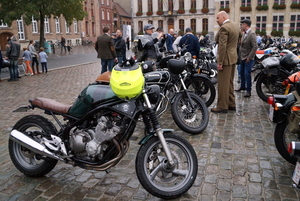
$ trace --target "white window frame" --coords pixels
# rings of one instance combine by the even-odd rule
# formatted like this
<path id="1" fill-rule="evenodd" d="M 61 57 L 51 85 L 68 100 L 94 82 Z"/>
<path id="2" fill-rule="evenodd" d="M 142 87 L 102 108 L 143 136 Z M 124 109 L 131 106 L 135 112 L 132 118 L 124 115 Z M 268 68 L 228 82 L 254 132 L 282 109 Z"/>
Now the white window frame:
<path id="1" fill-rule="evenodd" d="M 220 9 L 221 7 L 224 8 L 229 8 L 229 6 L 230 3 L 229 0 L 222 0 L 224 1 L 220 1 L 220 2 Z M 224 7 L 221 6 L 222 5 L 224 5 Z M 228 4 L 227 4 L 225 3 L 229 3 Z M 228 5 L 227 7 L 226 5 L 227 5 Z"/>
<path id="2" fill-rule="evenodd" d="M 110 4 L 110 0 L 107 0 L 107 6 L 111 5 Z"/>
<path id="3" fill-rule="evenodd" d="M 102 8 L 102 20 L 106 19 L 105 18 L 104 8 L 103 10 Z"/>
<path id="4" fill-rule="evenodd" d="M 38 24 L 36 20 L 35 20 L 33 16 L 32 17 L 32 33 L 38 33 Z"/>
<path id="5" fill-rule="evenodd" d="M 275 0 L 274 3 L 278 3 L 278 5 L 280 5 L 285 4 L 285 0 Z"/>
<path id="6" fill-rule="evenodd" d="M 77 20 L 75 18 L 73 21 L 74 31 L 74 33 L 78 33 L 78 27 Z"/>
<path id="7" fill-rule="evenodd" d="M 65 25 L 66 29 L 65 27 L 66 33 L 70 33 L 70 28 L 65 20 Z"/>
<path id="8" fill-rule="evenodd" d="M 290 30 L 295 31 L 300 30 L 300 29 L 296 29 L 298 28 L 297 25 L 299 22 L 300 24 L 300 19 L 298 23 L 298 18 L 300 15 L 300 14 L 291 14 L 290 18 L 293 16 L 295 16 L 295 21 L 291 21 L 291 18 L 290 21 Z M 293 28 L 291 25 L 291 23 L 294 23 L 295 25 Z"/>
<path id="9" fill-rule="evenodd" d="M 110 20 L 110 11 L 108 9 L 107 14 L 107 20 Z"/>
<path id="10" fill-rule="evenodd" d="M 8 27 L 7 23 L 4 23 L 3 20 L 0 20 L 0 27 Z"/>
<path id="11" fill-rule="evenodd" d="M 293 3 L 299 4 L 300 2 L 300 0 L 292 0 L 292 4 Z"/>
<path id="12" fill-rule="evenodd" d="M 247 7 L 247 6 L 251 6 L 251 0 L 246 0 L 242 0 L 242 3 L 241 5 Z M 245 3 L 243 3 L 243 1 L 245 1 Z"/>
<path id="13" fill-rule="evenodd" d="M 259 1 L 261 2 L 257 1 L 257 5 L 261 6 L 264 5 L 268 5 L 268 0 L 261 0 Z"/>
<path id="14" fill-rule="evenodd" d="M 286 16 L 282 15 L 274 15 L 272 17 L 272 22 L 273 20 L 272 25 L 272 30 L 281 31 L 279 29 L 279 25 L 280 23 L 283 24 L 281 32 L 282 30 L 283 32 L 284 26 L 284 18 Z M 275 23 L 274 19 L 275 16 L 278 18 L 278 19 Z M 278 24 L 276 26 L 276 30 L 273 26 L 274 23 Z M 281 16 L 283 19 L 282 21 L 279 21 L 279 19 Z"/>
<path id="15" fill-rule="evenodd" d="M 18 36 L 19 40 L 25 40 L 25 35 L 24 28 L 23 19 L 22 16 L 20 20 L 19 18 L 17 21 L 18 32 Z"/>
<path id="16" fill-rule="evenodd" d="M 255 17 L 260 17 L 260 21 L 256 20 L 257 21 L 256 24 L 256 29 L 259 28 L 258 31 L 266 31 L 267 21 L 267 16 L 265 15 L 260 15 Z M 263 16 L 264 17 L 266 17 L 266 20 L 264 21 L 262 21 Z M 265 29 L 263 29 L 263 25 L 262 27 L 263 23 L 265 25 Z M 259 24 L 259 27 L 257 27 L 257 24 Z"/>
<path id="17" fill-rule="evenodd" d="M 55 25 L 56 33 L 61 33 L 60 26 L 60 22 L 58 17 L 55 17 Z"/>
<path id="18" fill-rule="evenodd" d="M 50 33 L 49 19 L 46 15 L 45 17 L 44 20 L 44 24 L 45 30 L 44 28 L 45 32 L 46 33 Z"/>

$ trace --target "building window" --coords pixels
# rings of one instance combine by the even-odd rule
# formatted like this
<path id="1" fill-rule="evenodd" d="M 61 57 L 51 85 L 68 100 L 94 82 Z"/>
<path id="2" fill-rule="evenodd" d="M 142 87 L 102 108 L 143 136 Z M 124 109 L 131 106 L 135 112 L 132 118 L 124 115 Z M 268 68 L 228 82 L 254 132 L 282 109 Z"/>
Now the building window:
<path id="1" fill-rule="evenodd" d="M 242 0 L 242 6 L 247 7 L 247 6 L 251 6 L 251 0 Z"/>
<path id="2" fill-rule="evenodd" d="M 208 8 L 208 0 L 203 0 L 203 8 Z"/>
<path id="3" fill-rule="evenodd" d="M 114 21 L 114 27 L 117 28 L 118 26 L 118 21 Z"/>
<path id="4" fill-rule="evenodd" d="M 273 21 L 272 30 L 281 31 L 283 31 L 284 17 L 285 16 L 282 15 L 278 16 L 273 16 Z"/>
<path id="5" fill-rule="evenodd" d="M 95 35 L 95 22 L 92 22 L 92 35 Z"/>
<path id="6" fill-rule="evenodd" d="M 18 36 L 19 40 L 25 40 L 25 35 L 24 30 L 23 19 L 21 16 L 21 19 L 17 20 L 18 32 Z"/>
<path id="7" fill-rule="evenodd" d="M 206 18 L 205 17 L 202 21 L 202 31 L 208 31 L 208 19 Z"/>
<path id="8" fill-rule="evenodd" d="M 274 4 L 276 4 L 280 5 L 285 4 L 285 0 L 274 0 Z"/>
<path id="9" fill-rule="evenodd" d="M 185 9 L 184 8 L 184 0 L 179 0 L 179 8 Z"/>
<path id="10" fill-rule="evenodd" d="M 105 18 L 105 14 L 103 9 L 102 11 L 102 20 L 106 19 Z"/>
<path id="11" fill-rule="evenodd" d="M 38 26 L 37 22 L 32 15 L 32 33 L 38 33 Z"/>
<path id="12" fill-rule="evenodd" d="M 229 8 L 229 1 L 220 1 L 220 8 Z"/>
<path id="13" fill-rule="evenodd" d="M 110 20 L 110 11 L 108 9 L 107 14 L 107 20 Z"/>
<path id="14" fill-rule="evenodd" d="M 163 20 L 158 20 L 158 27 L 162 27 L 163 29 Z"/>
<path id="15" fill-rule="evenodd" d="M 141 12 L 142 12 L 142 0 L 138 0 L 138 11 Z"/>
<path id="16" fill-rule="evenodd" d="M 50 33 L 49 19 L 48 17 L 45 17 L 44 21 L 44 25 L 45 33 Z"/>
<path id="17" fill-rule="evenodd" d="M 60 24 L 59 19 L 57 16 L 55 19 L 55 23 L 56 33 L 60 33 L 61 32 L 60 29 Z"/>
<path id="18" fill-rule="evenodd" d="M 179 30 L 184 32 L 184 20 L 183 19 L 179 19 Z"/>
<path id="19" fill-rule="evenodd" d="M 241 18 L 240 16 L 240 21 L 244 20 L 245 19 L 249 19 L 250 21 L 250 16 L 242 16 Z"/>
<path id="20" fill-rule="evenodd" d="M 196 0 L 191 0 L 191 8 L 196 8 Z"/>
<path id="21" fill-rule="evenodd" d="M 300 15 L 291 15 L 290 30 L 295 31 L 299 31 L 300 29 Z"/>
<path id="22" fill-rule="evenodd" d="M 265 16 L 257 16 L 256 19 L 256 23 L 257 21 L 256 26 L 256 30 L 261 31 L 259 32 L 263 31 L 267 31 L 266 30 L 267 17 Z"/>
<path id="23" fill-rule="evenodd" d="M 148 0 L 148 11 L 154 12 L 153 11 L 153 4 L 152 0 Z"/>
<path id="24" fill-rule="evenodd" d="M 143 22 L 142 21 L 138 21 L 138 27 L 139 33 L 143 33 Z"/>
<path id="25" fill-rule="evenodd" d="M 153 22 L 154 21 L 150 20 L 149 19 L 148 24 L 153 24 Z"/>
<path id="26" fill-rule="evenodd" d="M 267 5 L 268 4 L 268 0 L 258 0 L 258 1 L 257 5 L 262 6 L 263 5 Z"/>
<path id="27" fill-rule="evenodd" d="M 196 19 L 192 19 L 190 20 L 191 28 L 194 32 L 195 30 L 196 32 Z"/>
<path id="28" fill-rule="evenodd" d="M 169 11 L 173 12 L 173 0 L 168 0 L 168 5 Z"/>
<path id="29" fill-rule="evenodd" d="M 3 22 L 3 20 L 0 20 L 0 27 L 8 27 L 6 23 Z"/>
<path id="30" fill-rule="evenodd" d="M 110 0 L 107 0 L 107 6 L 111 5 L 110 4 Z"/>
<path id="31" fill-rule="evenodd" d="M 78 33 L 78 27 L 77 20 L 75 18 L 73 21 L 74 31 L 74 33 Z"/>
<path id="32" fill-rule="evenodd" d="M 159 11 L 163 11 L 163 0 L 158 0 L 158 9 Z"/>
<path id="33" fill-rule="evenodd" d="M 89 28 L 88 30 L 89 24 L 88 26 L 88 21 L 85 22 L 85 29 L 87 37 L 89 34 Z"/>
<path id="34" fill-rule="evenodd" d="M 292 0 L 292 3 L 295 4 L 299 4 L 300 2 L 300 0 Z"/>
<path id="35" fill-rule="evenodd" d="M 94 14 L 93 4 L 93 2 L 91 5 L 91 15 L 93 18 Z"/>
<path id="36" fill-rule="evenodd" d="M 70 33 L 69 25 L 68 25 L 66 21 L 65 20 L 66 33 Z"/>

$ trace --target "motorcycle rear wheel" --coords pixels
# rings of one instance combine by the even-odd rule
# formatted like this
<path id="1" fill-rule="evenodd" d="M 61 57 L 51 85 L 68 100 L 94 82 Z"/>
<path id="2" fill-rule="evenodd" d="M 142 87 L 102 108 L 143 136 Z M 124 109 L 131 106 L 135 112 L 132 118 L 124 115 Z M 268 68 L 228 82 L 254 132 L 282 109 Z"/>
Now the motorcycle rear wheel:
<path id="1" fill-rule="evenodd" d="M 292 133 L 288 130 L 287 125 L 287 120 L 277 124 L 275 128 L 274 137 L 275 144 L 278 151 L 281 156 L 287 161 L 292 164 L 296 164 L 297 160 L 297 158 L 293 156 L 290 155 L 288 151 L 288 146 L 291 141 L 299 141 L 299 138 L 297 133 Z"/>
<path id="2" fill-rule="evenodd" d="M 15 166 L 19 171 L 28 176 L 33 177 L 40 177 L 46 174 L 52 170 L 57 164 L 57 160 L 51 159 L 52 158 L 41 159 L 41 156 L 35 153 L 15 142 L 10 139 L 8 144 L 9 152 L 12 161 Z M 56 134 L 57 130 L 53 124 L 50 121 L 43 117 L 38 115 L 30 115 L 22 118 L 14 125 L 13 130 L 17 130 L 27 135 L 36 141 L 40 141 L 42 137 L 46 137 L 50 134 Z"/>
<path id="3" fill-rule="evenodd" d="M 141 184 L 148 192 L 157 197 L 164 199 L 169 199 L 178 198 L 190 189 L 196 179 L 198 168 L 197 156 L 191 144 L 187 140 L 180 136 L 175 135 L 171 133 L 166 133 L 164 136 L 171 152 L 173 158 L 176 163 L 174 168 L 168 168 L 166 155 L 163 149 L 160 141 L 157 136 L 151 138 L 144 144 L 140 148 L 137 154 L 136 163 L 136 170 L 137 176 Z"/>
<path id="4" fill-rule="evenodd" d="M 264 74 L 261 75 L 258 79 L 256 83 L 256 90 L 258 95 L 262 100 L 266 102 L 268 101 L 268 97 L 272 94 L 281 94 L 283 95 L 285 91 L 285 87 L 286 86 L 282 85 L 282 81 L 288 77 L 288 75 L 280 71 L 278 71 L 278 75 L 276 77 L 276 81 L 274 85 L 273 82 L 270 82 L 270 78 L 268 78 L 268 75 Z M 272 91 L 269 90 L 271 89 Z M 273 85 L 275 86 L 272 86 Z"/>
<path id="5" fill-rule="evenodd" d="M 183 93 L 177 94 L 172 104 L 171 105 L 171 111 L 174 121 L 179 128 L 185 132 L 192 134 L 198 134 L 200 133 L 207 127 L 209 119 L 209 115 L 207 107 L 202 99 L 198 98 L 200 97 L 195 94 L 191 93 L 188 92 L 191 98 L 191 103 L 188 99 L 187 95 Z M 195 109 L 192 112 L 192 107 L 192 103 Z"/>
<path id="6" fill-rule="evenodd" d="M 198 95 L 205 103 L 208 108 L 214 101 L 216 96 L 216 90 L 212 82 L 211 81 L 204 78 L 199 77 L 195 77 L 186 81 L 186 85 L 187 89 Z"/>

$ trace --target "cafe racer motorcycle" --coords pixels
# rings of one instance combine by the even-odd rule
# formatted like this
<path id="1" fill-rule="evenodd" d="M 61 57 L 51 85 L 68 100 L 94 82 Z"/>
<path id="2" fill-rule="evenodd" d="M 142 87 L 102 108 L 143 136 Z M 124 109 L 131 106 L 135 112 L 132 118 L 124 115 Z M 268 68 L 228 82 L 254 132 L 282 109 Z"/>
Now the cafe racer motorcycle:
<path id="1" fill-rule="evenodd" d="M 135 63 L 128 64 L 123 66 L 115 66 L 111 75 L 110 86 L 97 83 L 90 84 L 81 93 L 73 105 L 66 105 L 47 98 L 36 98 L 29 101 L 30 105 L 21 107 L 15 110 L 21 112 L 36 109 L 44 110 L 45 114 L 52 116 L 59 129 L 48 119 L 41 115 L 28 115 L 22 118 L 14 125 L 9 138 L 9 153 L 12 161 L 16 168 L 27 176 L 40 177 L 51 171 L 59 160 L 85 169 L 103 171 L 115 166 L 123 157 L 129 148 L 129 141 L 141 116 L 147 130 L 146 135 L 139 141 L 140 147 L 135 159 L 137 177 L 144 188 L 153 195 L 165 199 L 171 199 L 179 197 L 189 190 L 196 178 L 198 169 L 197 157 L 193 148 L 189 142 L 180 136 L 173 134 L 171 130 L 162 129 L 152 106 L 158 100 L 159 90 L 158 85 L 146 86 L 140 67 Z M 63 120 L 59 120 L 60 115 Z"/>

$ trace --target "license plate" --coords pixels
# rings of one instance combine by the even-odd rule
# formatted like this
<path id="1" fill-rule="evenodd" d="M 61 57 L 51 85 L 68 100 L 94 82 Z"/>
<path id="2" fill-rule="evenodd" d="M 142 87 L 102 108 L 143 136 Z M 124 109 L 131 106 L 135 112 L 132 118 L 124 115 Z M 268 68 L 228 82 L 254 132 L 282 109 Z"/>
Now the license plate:
<path id="1" fill-rule="evenodd" d="M 274 110 L 273 106 L 271 105 L 270 104 L 269 110 L 269 114 L 268 115 L 270 120 L 273 122 Z"/>
<path id="2" fill-rule="evenodd" d="M 293 174 L 292 179 L 293 180 L 295 184 L 299 185 L 300 175 L 300 162 L 297 162 L 295 169 Z"/>

